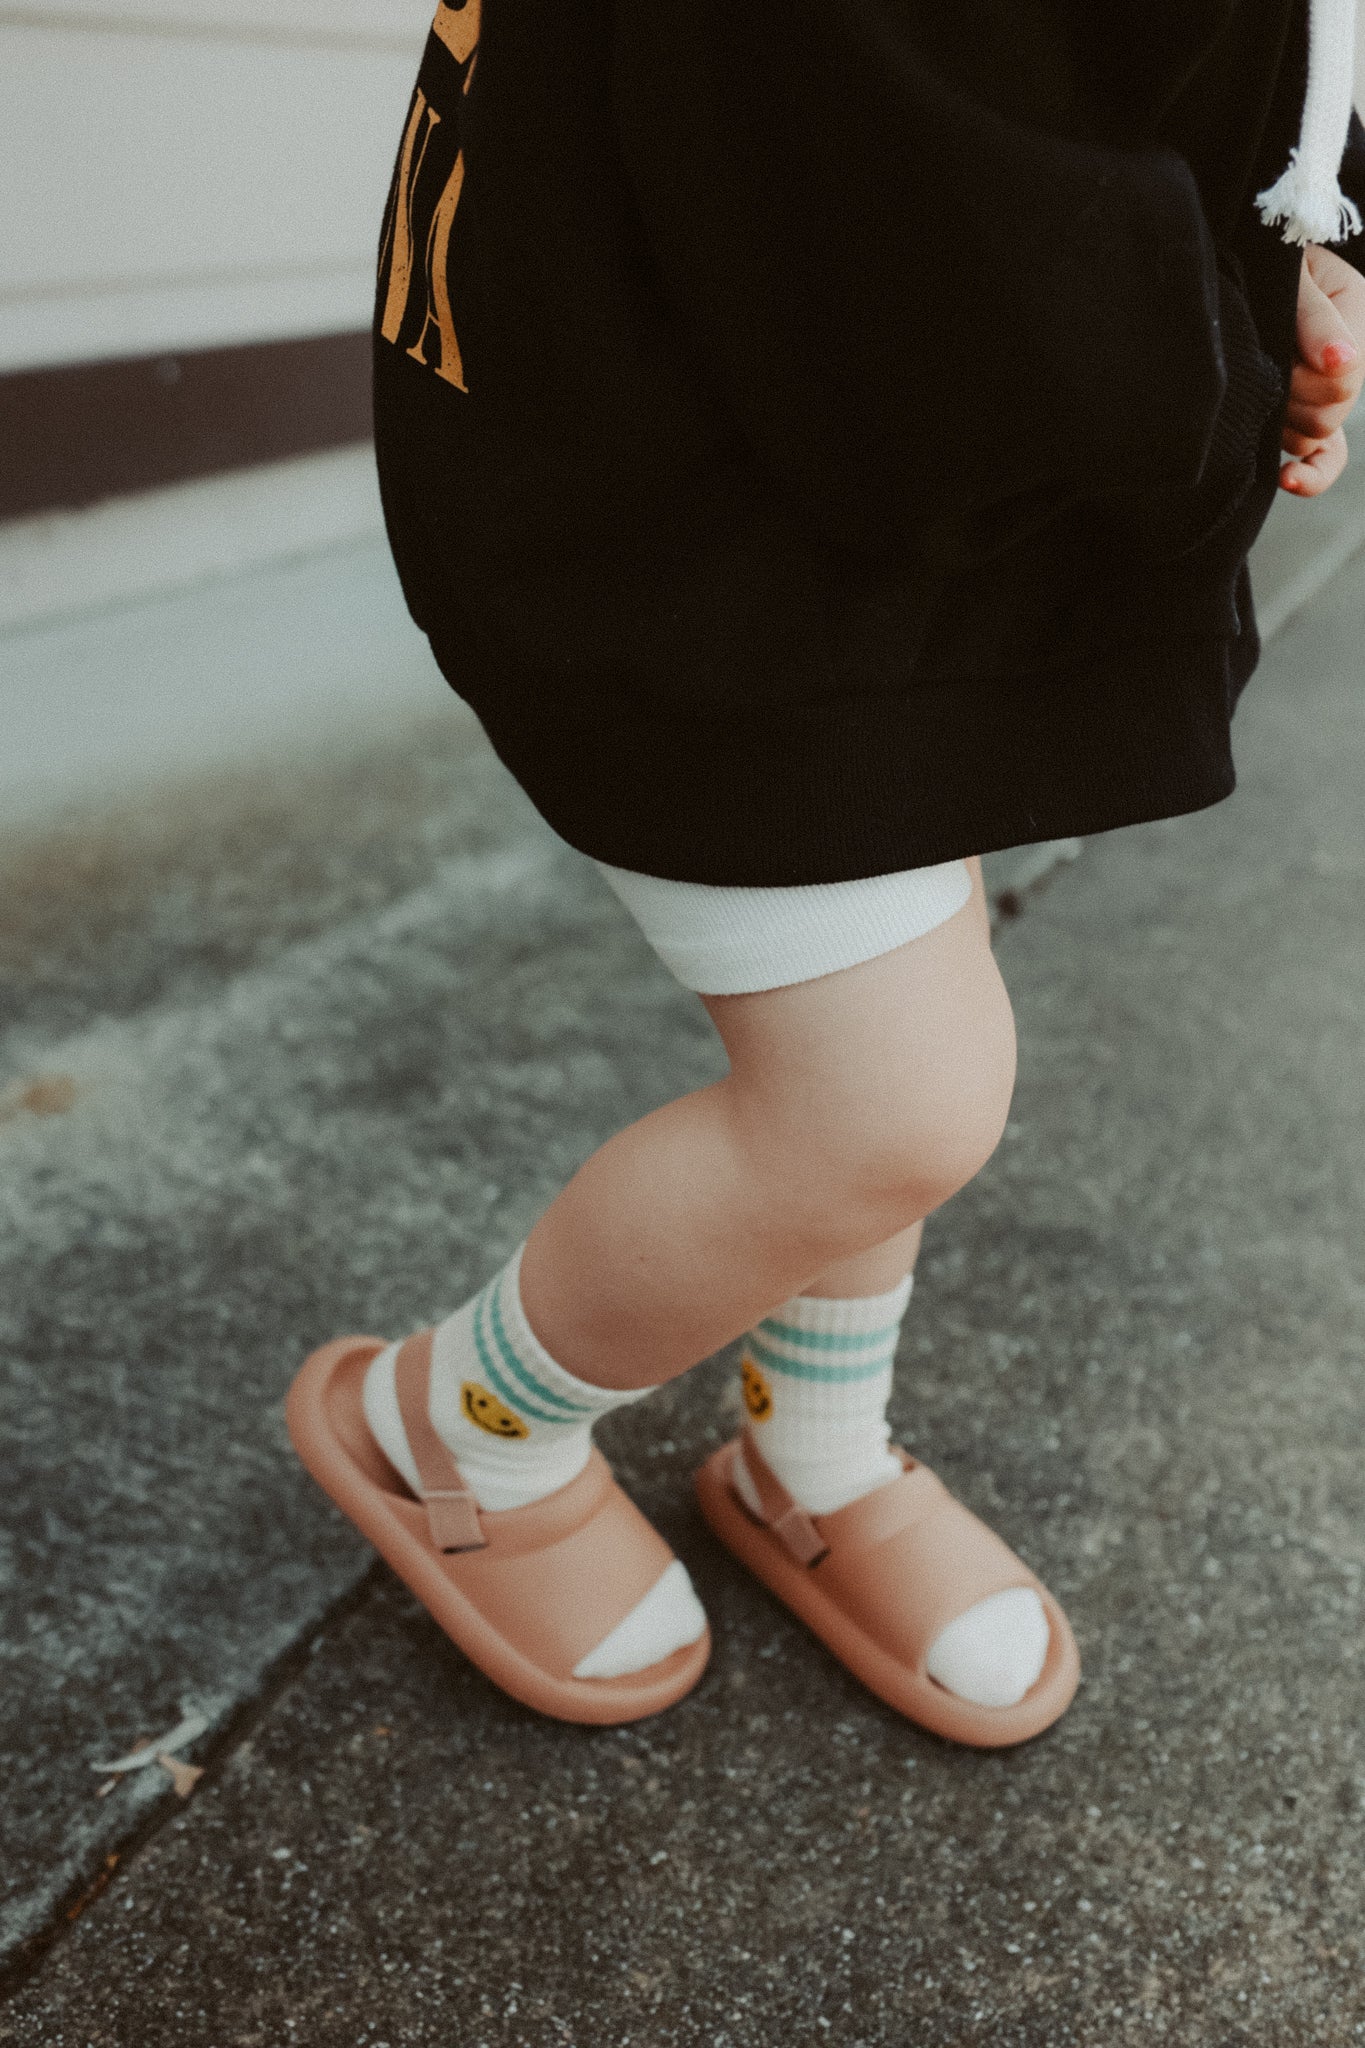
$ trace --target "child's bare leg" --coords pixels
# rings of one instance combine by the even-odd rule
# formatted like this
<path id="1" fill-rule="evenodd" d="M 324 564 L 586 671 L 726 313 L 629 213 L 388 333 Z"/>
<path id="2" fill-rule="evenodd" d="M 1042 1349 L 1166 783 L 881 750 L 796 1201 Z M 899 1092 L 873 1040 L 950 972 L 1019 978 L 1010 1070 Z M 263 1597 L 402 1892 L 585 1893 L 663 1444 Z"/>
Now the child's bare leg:
<path id="1" fill-rule="evenodd" d="M 925 1218 L 921 1219 L 871 1250 L 833 1263 L 801 1291 L 806 1295 L 828 1299 L 868 1296 L 892 1289 L 907 1274 L 914 1272 L 921 1246 Z M 974 916 L 986 945 L 990 946 L 990 922 L 980 855 L 966 860 L 973 879 L 973 895 L 964 913 Z"/>
<path id="2" fill-rule="evenodd" d="M 815 980 L 756 994 L 701 997 L 731 1056 L 727 1078 L 666 1105 L 616 1135 L 592 1155 L 532 1228 L 519 1278 L 527 1319 L 550 1353 L 578 1377 L 607 1388 L 639 1388 L 670 1379 L 746 1331 L 772 1306 L 799 1292 L 876 1293 L 896 1285 L 914 1262 L 916 1226 L 978 1172 L 1000 1139 L 1015 1077 L 1013 1010 L 993 957 L 978 860 L 971 901 L 944 924 L 888 954 Z"/>
<path id="3" fill-rule="evenodd" d="M 989 920 L 977 861 L 969 904 L 922 938 L 854 968 L 770 992 L 703 999 L 731 1058 L 727 1079 L 644 1118 L 596 1153 L 538 1222 L 525 1247 L 521 1284 L 527 1319 L 555 1358 L 588 1383 L 620 1389 L 658 1384 L 742 1335 L 744 1401 L 770 1470 L 810 1513 L 828 1513 L 898 1475 L 885 1416 L 896 1344 L 924 1219 L 981 1168 L 1003 1132 L 1016 1070 L 1012 1008 L 991 951 Z M 929 1647 L 929 1670 L 952 1691 L 985 1704 L 1012 1704 L 1042 1671 L 1049 1624 L 1035 1593 L 1020 1587 L 965 1609 Z M 734 1464 L 731 1482 L 743 1493 L 747 1470 Z"/>
<path id="4" fill-rule="evenodd" d="M 800 1291 L 803 1295 L 825 1299 L 857 1298 L 885 1292 L 893 1288 L 915 1269 L 923 1234 L 924 1218 L 870 1250 L 833 1263 Z"/>

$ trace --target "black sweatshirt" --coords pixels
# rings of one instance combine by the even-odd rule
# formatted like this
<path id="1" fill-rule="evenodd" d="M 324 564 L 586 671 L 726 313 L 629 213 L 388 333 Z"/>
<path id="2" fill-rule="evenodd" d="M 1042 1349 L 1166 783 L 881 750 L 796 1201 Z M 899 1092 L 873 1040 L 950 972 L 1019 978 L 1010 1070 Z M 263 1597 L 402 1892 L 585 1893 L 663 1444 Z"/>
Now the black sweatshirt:
<path id="1" fill-rule="evenodd" d="M 383 228 L 375 319 L 375 442 L 388 531 L 410 610 L 502 760 L 552 827 L 586 855 L 665 877 L 731 885 L 836 881 L 1193 811 L 1232 792 L 1231 715 L 1261 653 L 1245 557 L 1275 497 L 1302 251 L 1260 221 L 1254 202 L 1296 142 L 1307 69 L 1307 0 L 689 0 L 482 0 L 439 9 L 406 122 Z M 1365 204 L 1365 129 L 1353 114 L 1341 189 Z"/>

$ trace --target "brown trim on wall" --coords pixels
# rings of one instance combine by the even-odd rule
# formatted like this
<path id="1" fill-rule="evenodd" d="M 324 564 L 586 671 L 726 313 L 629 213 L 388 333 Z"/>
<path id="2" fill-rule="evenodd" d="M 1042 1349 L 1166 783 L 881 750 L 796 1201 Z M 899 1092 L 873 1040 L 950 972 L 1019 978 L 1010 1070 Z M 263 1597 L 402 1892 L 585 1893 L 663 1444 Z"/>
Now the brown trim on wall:
<path id="1" fill-rule="evenodd" d="M 90 504 L 100 499 L 367 439 L 372 431 L 370 335 L 363 331 L 13 372 L 0 377 L 0 519 Z"/>

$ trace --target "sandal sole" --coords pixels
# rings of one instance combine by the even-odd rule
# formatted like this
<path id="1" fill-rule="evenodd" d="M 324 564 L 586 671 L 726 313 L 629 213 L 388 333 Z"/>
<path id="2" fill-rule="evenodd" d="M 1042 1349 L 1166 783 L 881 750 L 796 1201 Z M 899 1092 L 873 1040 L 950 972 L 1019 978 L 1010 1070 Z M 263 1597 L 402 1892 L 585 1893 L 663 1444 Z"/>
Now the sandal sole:
<path id="1" fill-rule="evenodd" d="M 1046 1588 L 1034 1581 L 1049 1621 L 1049 1648 L 1042 1672 L 1023 1700 L 1010 1707 L 988 1707 L 960 1699 L 927 1674 L 919 1674 L 889 1654 L 837 1607 L 819 1585 L 818 1568 L 798 1565 L 776 1536 L 755 1520 L 736 1493 L 729 1474 L 738 1443 L 731 1441 L 714 1452 L 693 1476 L 702 1514 L 715 1535 L 868 1689 L 902 1715 L 935 1734 L 972 1747 L 1003 1747 L 1029 1740 L 1054 1723 L 1070 1706 L 1080 1679 L 1079 1652 L 1067 1616 Z"/>

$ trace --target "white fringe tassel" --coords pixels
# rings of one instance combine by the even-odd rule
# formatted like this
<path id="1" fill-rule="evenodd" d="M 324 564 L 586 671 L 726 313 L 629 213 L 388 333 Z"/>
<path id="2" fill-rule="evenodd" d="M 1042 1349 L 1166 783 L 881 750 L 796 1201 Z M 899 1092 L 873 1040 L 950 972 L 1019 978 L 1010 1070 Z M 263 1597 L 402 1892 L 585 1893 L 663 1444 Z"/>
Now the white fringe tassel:
<path id="1" fill-rule="evenodd" d="M 1292 150 L 1290 166 L 1271 187 L 1256 196 L 1262 220 L 1269 226 L 1283 219 L 1287 224 L 1281 239 L 1300 245 L 1335 243 L 1361 231 L 1362 222 L 1358 206 L 1341 192 L 1336 176 L 1313 176 L 1312 167 L 1299 167 L 1299 150 Z"/>
<path id="2" fill-rule="evenodd" d="M 1291 150 L 1289 166 L 1273 185 L 1257 195 L 1258 210 L 1265 225 L 1285 221 L 1283 241 L 1299 244 L 1336 242 L 1362 231 L 1360 210 L 1339 188 L 1338 175 L 1350 124 L 1354 68 L 1355 0 L 1310 0 L 1308 77 L 1298 145 Z"/>

